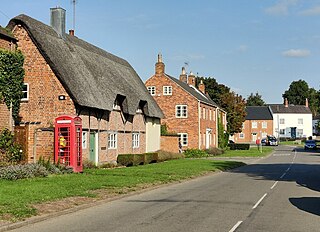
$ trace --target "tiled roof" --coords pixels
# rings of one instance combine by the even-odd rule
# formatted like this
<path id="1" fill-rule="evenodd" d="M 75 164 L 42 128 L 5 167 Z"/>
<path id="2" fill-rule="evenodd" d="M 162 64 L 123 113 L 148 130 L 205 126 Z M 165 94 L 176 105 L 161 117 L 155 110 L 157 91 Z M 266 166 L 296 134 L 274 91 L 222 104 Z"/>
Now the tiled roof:
<path id="1" fill-rule="evenodd" d="M 246 120 L 273 120 L 273 117 L 268 106 L 247 106 L 246 109 L 247 114 L 246 116 Z"/>
<path id="2" fill-rule="evenodd" d="M 200 91 L 194 87 L 189 85 L 188 84 L 177 79 L 167 74 L 165 74 L 165 75 L 177 84 L 183 89 L 187 92 L 193 96 L 198 100 L 204 103 L 217 107 L 222 108 L 218 106 L 209 96 L 204 94 Z"/>
<path id="3" fill-rule="evenodd" d="M 271 104 L 269 105 L 273 114 L 277 113 L 284 114 L 312 114 L 310 108 L 303 105 L 289 105 L 286 107 L 285 105 L 281 104 Z"/>

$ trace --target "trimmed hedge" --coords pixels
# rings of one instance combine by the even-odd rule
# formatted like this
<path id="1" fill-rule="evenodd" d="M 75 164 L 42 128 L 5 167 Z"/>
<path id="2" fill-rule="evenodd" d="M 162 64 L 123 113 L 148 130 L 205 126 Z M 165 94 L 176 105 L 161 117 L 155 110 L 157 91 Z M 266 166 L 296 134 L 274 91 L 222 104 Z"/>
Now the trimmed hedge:
<path id="1" fill-rule="evenodd" d="M 134 166 L 152 163 L 156 163 L 158 160 L 158 154 L 156 153 L 146 153 L 142 154 L 119 154 L 117 158 L 117 164 L 129 167 L 127 166 Z"/>
<path id="2" fill-rule="evenodd" d="M 250 144 L 246 144 L 234 143 L 235 144 L 231 144 L 227 145 L 230 147 L 230 150 L 249 150 L 250 146 Z"/>

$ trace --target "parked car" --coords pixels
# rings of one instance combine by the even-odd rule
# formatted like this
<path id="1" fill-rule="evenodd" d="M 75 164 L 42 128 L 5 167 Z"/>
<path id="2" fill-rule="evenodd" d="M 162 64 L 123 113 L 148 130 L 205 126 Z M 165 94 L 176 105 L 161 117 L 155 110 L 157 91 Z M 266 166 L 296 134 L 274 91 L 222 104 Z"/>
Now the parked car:
<path id="1" fill-rule="evenodd" d="M 261 145 L 265 146 L 266 144 L 267 146 L 267 138 L 263 138 L 262 140 L 261 138 Z"/>
<path id="2" fill-rule="evenodd" d="M 317 148 L 316 141 L 314 140 L 307 140 L 306 139 L 304 148 L 305 150 L 312 149 L 316 149 Z"/>
<path id="3" fill-rule="evenodd" d="M 271 146 L 278 146 L 278 140 L 273 136 L 268 136 L 267 138 L 266 145 Z"/>

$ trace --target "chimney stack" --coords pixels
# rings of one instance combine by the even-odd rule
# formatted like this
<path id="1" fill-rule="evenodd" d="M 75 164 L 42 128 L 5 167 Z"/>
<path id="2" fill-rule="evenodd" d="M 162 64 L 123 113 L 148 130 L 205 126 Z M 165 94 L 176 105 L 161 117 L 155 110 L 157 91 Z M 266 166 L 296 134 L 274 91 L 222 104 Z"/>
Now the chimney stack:
<path id="1" fill-rule="evenodd" d="M 195 76 L 192 72 L 192 70 L 188 76 L 188 84 L 194 86 L 195 88 Z"/>
<path id="2" fill-rule="evenodd" d="M 158 56 L 158 60 L 156 64 L 155 65 L 155 72 L 156 76 L 160 76 L 164 74 L 165 70 L 165 66 L 163 62 L 162 61 L 162 56 L 159 52 Z"/>
<path id="3" fill-rule="evenodd" d="M 285 97 L 284 102 L 285 107 L 288 107 L 289 106 L 288 101 L 287 97 L 286 99 Z"/>
<path id="4" fill-rule="evenodd" d="M 74 30 L 72 29 L 69 30 L 69 35 L 74 36 Z"/>
<path id="5" fill-rule="evenodd" d="M 57 8 L 50 8 L 51 15 L 50 20 L 50 24 L 58 34 L 61 38 L 64 38 L 65 34 L 66 14 L 66 10 L 60 7 L 55 7 Z"/>
<path id="6" fill-rule="evenodd" d="M 201 80 L 199 85 L 198 88 L 203 94 L 206 94 L 205 90 L 205 86 L 203 82 L 203 80 Z"/>
<path id="7" fill-rule="evenodd" d="M 186 72 L 185 67 L 182 67 L 182 71 L 180 75 L 180 79 L 179 77 L 180 81 L 187 83 L 187 76 Z"/>
<path id="8" fill-rule="evenodd" d="M 307 107 L 309 107 L 308 98 L 306 98 L 305 105 Z"/>

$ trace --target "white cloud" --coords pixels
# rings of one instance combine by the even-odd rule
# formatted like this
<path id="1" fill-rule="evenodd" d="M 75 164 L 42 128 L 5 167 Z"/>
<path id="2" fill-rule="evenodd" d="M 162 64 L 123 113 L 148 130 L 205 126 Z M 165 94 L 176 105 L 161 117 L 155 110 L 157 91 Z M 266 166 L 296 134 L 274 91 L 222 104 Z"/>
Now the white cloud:
<path id="1" fill-rule="evenodd" d="M 265 12 L 272 15 L 288 15 L 290 7 L 296 5 L 296 4 L 298 0 L 279 0 L 276 4 L 270 7 L 265 9 Z"/>
<path id="2" fill-rule="evenodd" d="M 300 15 L 309 16 L 316 15 L 320 15 L 320 6 L 316 6 L 314 7 L 300 12 Z"/>
<path id="3" fill-rule="evenodd" d="M 240 52 L 246 52 L 248 50 L 248 46 L 246 45 L 241 45 L 236 49 Z"/>
<path id="4" fill-rule="evenodd" d="M 282 54 L 283 56 L 288 57 L 306 57 L 310 55 L 310 51 L 309 50 L 301 49 L 289 49 L 291 50 L 283 51 Z"/>

